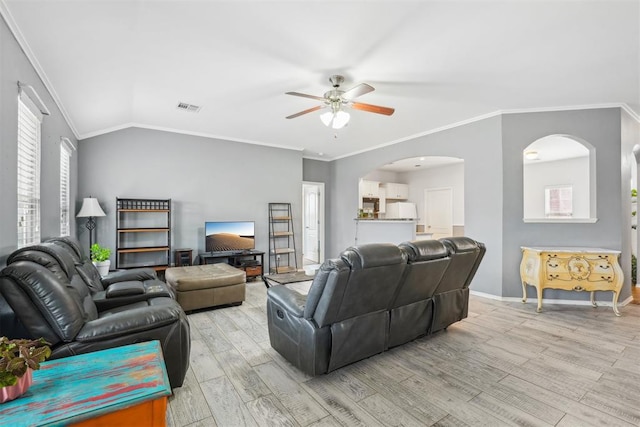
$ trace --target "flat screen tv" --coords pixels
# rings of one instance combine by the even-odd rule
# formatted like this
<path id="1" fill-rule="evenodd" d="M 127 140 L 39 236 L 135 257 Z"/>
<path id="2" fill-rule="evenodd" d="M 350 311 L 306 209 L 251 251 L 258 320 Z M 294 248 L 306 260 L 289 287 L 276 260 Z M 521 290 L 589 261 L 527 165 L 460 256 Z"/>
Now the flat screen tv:
<path id="1" fill-rule="evenodd" d="M 220 221 L 216 222 L 205 222 L 205 247 L 207 252 L 241 252 L 255 249 L 255 225 L 254 221 Z"/>

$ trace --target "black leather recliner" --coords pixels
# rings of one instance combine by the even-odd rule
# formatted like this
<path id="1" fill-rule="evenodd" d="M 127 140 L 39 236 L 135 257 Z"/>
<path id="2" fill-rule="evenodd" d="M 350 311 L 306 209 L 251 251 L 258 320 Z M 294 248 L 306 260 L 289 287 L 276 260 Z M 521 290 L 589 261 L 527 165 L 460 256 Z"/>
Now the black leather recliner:
<path id="1" fill-rule="evenodd" d="M 101 277 L 91 260 L 83 255 L 79 244 L 76 239 L 69 237 L 56 237 L 47 240 L 45 244 L 32 246 L 21 249 L 31 252 L 38 249 L 42 246 L 47 246 L 46 250 L 55 258 L 57 262 L 63 265 L 70 261 L 74 264 L 74 269 L 70 265 L 64 270 L 69 272 L 68 277 L 75 271 L 84 281 L 88 287 L 99 310 L 162 296 L 170 297 L 175 299 L 175 292 L 172 287 L 158 279 L 155 271 L 150 268 L 138 268 L 113 272 L 105 277 Z M 21 250 L 13 252 L 7 263 L 11 263 L 11 259 L 17 258 Z M 65 255 L 60 254 L 61 250 Z"/>
<path id="2" fill-rule="evenodd" d="M 439 240 L 447 247 L 451 260 L 434 294 L 434 314 L 431 332 L 436 332 L 446 328 L 455 322 L 462 320 L 468 316 L 469 286 L 484 256 L 486 249 L 485 244 L 466 237 L 453 237 Z"/>
<path id="3" fill-rule="evenodd" d="M 190 341 L 190 329 L 186 315 L 177 302 L 169 297 L 147 297 L 143 300 L 126 304 L 122 303 L 98 310 L 87 285 L 80 276 L 73 271 L 73 263 L 68 260 L 67 254 L 52 243 L 45 243 L 16 251 L 8 259 L 9 265 L 0 272 L 0 292 L 28 334 L 25 338 L 36 338 L 43 337 L 52 344 L 52 358 L 65 357 L 143 341 L 160 340 L 171 387 L 181 387 L 189 365 Z"/>
<path id="4" fill-rule="evenodd" d="M 271 346 L 296 367 L 310 375 L 323 374 L 438 330 L 444 329 L 452 323 L 467 317 L 468 307 L 469 285 L 485 252 L 484 244 L 462 237 L 438 240 L 406 242 L 398 246 L 387 244 L 371 244 L 349 248 L 337 259 L 325 261 L 316 274 L 308 294 L 304 296 L 284 286 L 270 287 L 267 292 L 267 310 Z"/>
<path id="5" fill-rule="evenodd" d="M 311 375 L 323 374 L 386 350 L 389 325 L 389 304 L 396 292 L 406 266 L 406 256 L 397 246 L 390 244 L 371 244 L 348 248 L 343 252 L 339 260 L 329 260 L 324 262 L 315 277 L 307 297 L 303 296 L 282 285 L 268 288 L 267 313 L 271 346 L 298 368 Z"/>
<path id="6" fill-rule="evenodd" d="M 408 263 L 401 286 L 390 307 L 390 317 L 389 348 L 403 344 L 430 332 L 433 320 L 433 296 L 446 270 L 450 263 L 449 252 L 444 244 L 437 240 L 421 240 L 423 241 L 405 242 L 398 246 L 407 254 Z"/>

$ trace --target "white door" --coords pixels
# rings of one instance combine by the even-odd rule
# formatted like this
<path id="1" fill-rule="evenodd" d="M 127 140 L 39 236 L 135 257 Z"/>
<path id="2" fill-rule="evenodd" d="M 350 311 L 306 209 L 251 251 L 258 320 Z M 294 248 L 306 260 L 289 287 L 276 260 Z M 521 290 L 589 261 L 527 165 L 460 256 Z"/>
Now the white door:
<path id="1" fill-rule="evenodd" d="M 438 239 L 444 237 L 451 237 L 453 234 L 453 209 L 452 188 L 434 188 L 432 189 L 425 189 L 425 231 L 433 234 L 432 239 Z"/>
<path id="2" fill-rule="evenodd" d="M 308 260 L 319 263 L 319 235 L 318 231 L 319 219 L 319 187 L 315 185 L 303 184 L 303 203 L 304 207 L 303 220 L 303 257 Z"/>

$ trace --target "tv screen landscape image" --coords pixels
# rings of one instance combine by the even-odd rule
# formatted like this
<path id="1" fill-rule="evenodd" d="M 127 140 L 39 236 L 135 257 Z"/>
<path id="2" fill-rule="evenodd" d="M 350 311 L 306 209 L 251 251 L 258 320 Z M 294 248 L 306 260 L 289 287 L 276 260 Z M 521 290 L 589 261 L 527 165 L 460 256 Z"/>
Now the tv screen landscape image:
<path id="1" fill-rule="evenodd" d="M 250 250 L 255 248 L 255 225 L 253 221 L 236 221 L 234 222 L 205 222 L 205 247 L 207 252 L 245 251 Z"/>

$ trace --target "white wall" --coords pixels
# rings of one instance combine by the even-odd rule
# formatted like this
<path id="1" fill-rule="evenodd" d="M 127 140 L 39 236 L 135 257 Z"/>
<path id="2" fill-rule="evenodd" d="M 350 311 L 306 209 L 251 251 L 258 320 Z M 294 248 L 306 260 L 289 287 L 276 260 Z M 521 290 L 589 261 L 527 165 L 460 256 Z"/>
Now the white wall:
<path id="1" fill-rule="evenodd" d="M 425 217 L 425 204 L 424 195 L 425 189 L 447 187 L 452 188 L 453 204 L 453 226 L 463 226 L 465 214 L 464 205 L 464 162 L 455 164 L 404 173 L 401 179 L 409 185 L 409 201 L 416 203 L 418 212 L 419 223 L 424 225 Z"/>
<path id="2" fill-rule="evenodd" d="M 545 187 L 561 185 L 571 185 L 573 197 L 573 218 L 589 218 L 589 156 L 576 158 L 545 162 L 532 162 L 524 165 L 524 183 L 523 187 L 524 203 L 524 218 L 533 218 L 538 219 L 545 218 Z"/>

